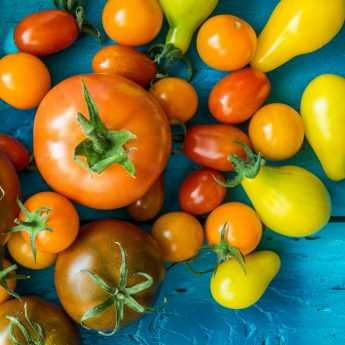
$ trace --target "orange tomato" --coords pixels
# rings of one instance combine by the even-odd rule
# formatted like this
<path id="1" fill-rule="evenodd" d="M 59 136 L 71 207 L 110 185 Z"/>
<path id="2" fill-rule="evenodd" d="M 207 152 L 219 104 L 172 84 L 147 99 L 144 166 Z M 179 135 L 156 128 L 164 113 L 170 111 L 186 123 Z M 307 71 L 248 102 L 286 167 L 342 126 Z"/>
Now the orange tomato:
<path id="1" fill-rule="evenodd" d="M 53 265 L 56 259 L 57 255 L 40 251 L 38 250 L 36 254 L 36 262 L 33 254 L 31 245 L 24 240 L 20 233 L 15 233 L 11 235 L 11 236 L 7 244 L 8 249 L 10 254 L 15 261 L 22 266 L 29 269 L 38 270 L 47 268 L 52 265 Z"/>
<path id="2" fill-rule="evenodd" d="M 204 23 L 199 32 L 197 38 L 197 49 L 202 60 L 209 66 L 218 70 L 227 71 L 232 71 L 240 69 L 248 65 L 254 56 L 257 45 L 257 37 L 255 32 L 249 24 L 240 18 L 230 15 L 218 15 L 209 19 Z"/>
<path id="3" fill-rule="evenodd" d="M 152 234 L 162 249 L 163 255 L 166 261 L 175 262 L 181 262 L 192 258 L 197 254 L 203 243 L 204 236 L 202 226 L 196 218 L 184 212 L 171 212 L 160 217 L 154 224 L 152 230 Z"/>
<path id="4" fill-rule="evenodd" d="M 11 279 L 11 275 L 15 275 L 15 271 L 12 271 L 8 276 L 4 277 L 5 282 L 6 281 L 8 289 L 14 291 L 16 287 L 16 279 Z M 0 287 L 0 304 L 1 304 L 10 298 L 10 294 L 9 294 L 8 290 L 1 286 Z M 11 266 L 10 262 L 8 260 L 4 259 L 3 260 L 2 266 L 4 270 L 5 269 Z"/>
<path id="5" fill-rule="evenodd" d="M 3 57 L 0 61 L 0 99 L 17 109 L 29 109 L 37 107 L 50 88 L 51 86 L 51 78 L 48 69 L 40 59 L 32 55 L 25 53 L 15 53 Z"/>
<path id="6" fill-rule="evenodd" d="M 219 244 L 221 240 L 221 234 L 225 226 L 228 225 L 228 230 L 225 234 L 225 239 L 231 247 L 238 249 L 243 255 L 247 255 L 254 251 L 260 242 L 262 235 L 262 224 L 260 218 L 254 210 L 245 204 L 236 202 L 229 203 L 225 203 L 214 210 L 207 219 L 206 224 L 206 237 L 209 244 L 212 245 Z"/>
<path id="7" fill-rule="evenodd" d="M 130 47 L 115 45 L 110 45 L 99 50 L 93 58 L 92 66 L 95 73 L 113 74 L 122 76 L 135 82 L 144 87 L 148 86 L 155 77 L 157 73 L 157 66 L 148 56 Z"/>
<path id="8" fill-rule="evenodd" d="M 256 152 L 260 152 L 266 159 L 273 160 L 285 160 L 290 158 L 298 152 L 303 144 L 305 131 L 304 130 L 304 124 L 302 118 L 294 109 L 287 105 L 278 103 L 267 105 L 260 109 L 252 118 L 249 127 L 249 135 Z"/>
<path id="9" fill-rule="evenodd" d="M 184 123 L 191 119 L 197 111 L 199 101 L 197 92 L 193 86 L 185 80 L 178 78 L 169 77 L 157 81 L 151 88 L 151 93 L 156 96 L 165 111 L 171 122 L 178 121 Z"/>
<path id="10" fill-rule="evenodd" d="M 137 46 L 146 44 L 152 41 L 160 31 L 163 21 L 163 13 L 157 0 L 108 0 L 103 10 L 103 26 L 105 31 L 110 38 L 116 41 L 120 44 L 132 46 Z"/>

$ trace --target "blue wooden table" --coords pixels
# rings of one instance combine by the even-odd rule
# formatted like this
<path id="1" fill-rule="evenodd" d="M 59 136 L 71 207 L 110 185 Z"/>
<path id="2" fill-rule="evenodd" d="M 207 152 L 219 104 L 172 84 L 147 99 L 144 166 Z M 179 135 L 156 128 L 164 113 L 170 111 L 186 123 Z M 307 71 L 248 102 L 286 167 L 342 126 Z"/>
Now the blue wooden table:
<path id="1" fill-rule="evenodd" d="M 82 331 L 83 345 L 108 345 L 112 344 L 133 345 L 316 345 L 345 345 L 345 227 L 342 221 L 345 214 L 345 183 L 332 183 L 326 179 L 315 156 L 306 143 L 302 150 L 290 163 L 305 166 L 323 179 L 329 188 L 333 199 L 333 220 L 323 231 L 311 238 L 298 240 L 285 238 L 266 231 L 261 247 L 276 250 L 282 258 L 282 270 L 260 302 L 248 310 L 236 312 L 224 309 L 213 302 L 209 292 L 209 276 L 196 277 L 187 272 L 183 266 L 176 266 L 170 270 L 162 287 L 159 300 L 166 296 L 170 302 L 157 313 L 145 316 L 142 320 L 123 330 L 113 338 L 102 338 L 91 332 Z M 345 76 L 345 29 L 328 46 L 313 54 L 298 58 L 269 75 L 273 88 L 269 102 L 285 102 L 298 109 L 302 92 L 310 80 L 322 73 L 336 73 Z M 91 72 L 91 58 L 100 47 L 92 38 L 85 37 L 79 40 L 72 48 L 46 59 L 55 83 L 75 74 Z M 51 0 L 0 0 L 0 55 L 14 51 L 12 36 L 14 26 L 22 17 L 36 11 L 51 7 Z M 260 31 L 278 0 L 221 0 L 216 12 L 233 14 L 244 18 Z M 34 111 L 16 111 L 0 101 L 0 132 L 5 132 L 20 138 L 28 147 L 32 147 L 32 126 Z M 213 122 L 208 113 L 207 100 L 210 89 L 225 74 L 209 70 L 200 60 L 193 45 L 191 56 L 198 71 L 193 82 L 197 89 L 201 100 L 199 111 L 192 123 L 202 123 Z M 165 175 L 168 186 L 164 210 L 178 210 L 176 191 L 182 180 L 196 166 L 180 154 L 172 157 Z M 20 283 L 19 289 L 21 294 L 38 294 L 47 299 L 57 302 L 53 281 L 53 269 L 32 273 L 32 280 Z M 24 198 L 34 193 L 48 188 L 36 172 L 28 172 L 21 175 Z M 127 218 L 126 212 L 121 211 L 98 212 L 78 206 L 83 221 L 99 218 L 110 217 Z M 89 18 L 100 25 L 100 16 L 105 0 L 89 0 Z M 229 192 L 228 199 L 247 201 L 240 188 Z M 200 264 L 207 265 L 208 258 Z"/>

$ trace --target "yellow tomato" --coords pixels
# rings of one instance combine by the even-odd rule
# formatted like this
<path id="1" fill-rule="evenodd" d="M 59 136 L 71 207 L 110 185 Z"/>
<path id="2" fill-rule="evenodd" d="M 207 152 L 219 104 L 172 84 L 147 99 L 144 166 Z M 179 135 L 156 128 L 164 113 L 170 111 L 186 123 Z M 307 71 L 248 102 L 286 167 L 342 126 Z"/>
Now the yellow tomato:
<path id="1" fill-rule="evenodd" d="M 345 19 L 345 0 L 281 0 L 278 4 L 263 31 L 259 37 L 256 55 L 252 61 L 252 66 L 264 72 L 268 72 L 277 68 L 296 56 L 312 52 L 319 49 L 332 40 L 342 27 Z"/>
<path id="2" fill-rule="evenodd" d="M 256 303 L 263 295 L 271 282 L 279 272 L 280 268 L 280 258 L 275 252 L 269 251 L 259 251 L 246 257 L 245 266 L 245 272 L 236 260 L 231 259 L 219 265 L 216 272 L 212 276 L 210 285 L 211 293 L 216 302 L 227 308 L 234 309 L 244 309 L 249 307 Z"/>
<path id="3" fill-rule="evenodd" d="M 345 78 L 335 75 L 321 75 L 312 81 L 306 89 L 302 98 L 301 109 L 301 113 L 305 124 L 306 136 L 319 159 L 327 176 L 334 181 L 339 181 L 345 178 L 345 101 L 344 97 L 345 93 Z"/>

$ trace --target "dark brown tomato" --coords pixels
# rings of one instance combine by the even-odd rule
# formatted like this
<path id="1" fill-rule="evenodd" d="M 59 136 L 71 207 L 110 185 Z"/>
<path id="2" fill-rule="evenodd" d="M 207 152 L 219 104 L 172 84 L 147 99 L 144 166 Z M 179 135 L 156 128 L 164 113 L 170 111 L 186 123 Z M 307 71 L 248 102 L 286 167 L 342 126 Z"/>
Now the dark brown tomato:
<path id="1" fill-rule="evenodd" d="M 164 269 L 162 255 L 157 243 L 152 237 L 130 223 L 114 220 L 104 220 L 91 223 L 85 226 L 76 242 L 67 250 L 58 255 L 55 273 L 55 284 L 57 293 L 65 310 L 76 322 L 80 323 L 83 315 L 92 308 L 105 302 L 110 296 L 95 283 L 85 271 L 86 270 L 96 274 L 104 280 L 111 288 L 119 287 L 121 255 L 117 243 L 120 243 L 126 254 L 128 271 L 128 278 L 126 287 L 131 287 L 146 280 L 145 278 L 135 273 L 142 272 L 152 276 L 154 283 L 150 288 L 132 296 L 141 306 L 151 306 L 156 292 L 164 276 Z M 87 327 L 100 331 L 110 331 L 115 327 L 116 319 L 116 307 L 111 306 L 97 316 L 84 323 Z M 124 325 L 139 318 L 141 315 L 125 306 L 123 319 L 120 325 Z"/>
<path id="2" fill-rule="evenodd" d="M 14 37 L 15 43 L 19 50 L 37 56 L 44 56 L 56 53 L 63 50 L 72 45 L 79 35 L 79 29 L 76 21 L 74 17 L 66 11 L 62 10 L 47 10 L 45 11 L 37 12 L 23 19 L 17 26 L 15 30 Z"/>
<path id="3" fill-rule="evenodd" d="M 25 319 L 25 305 L 26 305 L 28 317 L 33 323 L 41 326 L 43 331 L 44 337 L 41 342 L 45 345 L 80 345 L 80 336 L 72 324 L 71 320 L 66 316 L 60 308 L 41 299 L 29 296 L 31 297 L 24 297 L 20 300 L 13 299 L 5 303 L 0 306 L 0 333 L 1 345 L 13 345 L 9 337 L 10 323 L 7 317 L 17 318 L 30 333 L 33 338 L 37 340 L 37 334 L 34 332 Z M 14 334 L 19 344 L 32 344 L 25 339 L 17 326 L 13 327 Z"/>

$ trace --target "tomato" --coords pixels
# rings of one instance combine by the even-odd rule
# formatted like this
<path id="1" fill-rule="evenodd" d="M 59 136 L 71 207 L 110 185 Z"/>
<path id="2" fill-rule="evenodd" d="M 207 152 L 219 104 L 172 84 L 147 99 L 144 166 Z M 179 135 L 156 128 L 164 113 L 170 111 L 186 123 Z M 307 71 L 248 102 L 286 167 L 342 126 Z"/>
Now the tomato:
<path id="1" fill-rule="evenodd" d="M 216 302 L 225 307 L 231 309 L 245 309 L 255 304 L 264 294 L 269 285 L 279 272 L 281 263 L 279 257 L 275 252 L 269 251 L 258 251 L 246 257 L 245 266 L 245 271 L 233 258 L 217 266 L 217 273 L 212 275 L 210 285 L 211 293 Z"/>
<path id="2" fill-rule="evenodd" d="M 57 293 L 64 308 L 73 320 L 89 328 L 104 332 L 109 331 L 116 332 L 119 326 L 125 325 L 129 322 L 138 319 L 147 309 L 152 304 L 154 296 L 164 275 L 164 263 L 157 243 L 151 236 L 132 224 L 115 220 L 95 221 L 85 226 L 78 239 L 70 248 L 58 255 L 55 273 L 55 284 Z M 99 283 L 103 280 L 114 292 L 109 292 Z M 96 310 L 93 308 L 107 301 L 106 305 Z M 135 286 L 138 291 L 130 291 Z M 136 301 L 135 305 L 130 301 Z"/>
<path id="3" fill-rule="evenodd" d="M 199 100 L 198 95 L 194 87 L 184 79 L 168 77 L 169 78 L 164 78 L 156 82 L 151 88 L 151 93 L 156 96 L 165 111 L 171 122 L 177 121 L 184 123 L 191 119 L 197 112 Z"/>
<path id="4" fill-rule="evenodd" d="M 39 270 L 47 268 L 54 264 L 56 259 L 56 254 L 47 253 L 38 250 L 36 253 L 36 261 L 33 254 L 33 249 L 30 244 L 26 242 L 20 233 L 15 233 L 11 235 L 7 245 L 10 254 L 15 261 L 22 266 L 34 270 Z"/>
<path id="5" fill-rule="evenodd" d="M 17 47 L 21 51 L 38 56 L 43 56 L 53 54 L 63 50 L 72 45 L 79 35 L 79 30 L 78 25 L 74 17 L 66 11 L 62 10 L 47 10 L 36 13 L 34 13 L 23 19 L 16 27 L 14 35 L 14 39 Z"/>
<path id="6" fill-rule="evenodd" d="M 61 309 L 54 305 L 36 297 L 23 297 L 19 300 L 11 300 L 0 306 L 0 337 L 2 345 L 23 344 L 56 345 L 80 345 L 80 338 L 78 333 L 67 316 L 63 313 Z M 11 333 L 15 337 L 16 343 L 11 338 Z M 18 327 L 18 323 L 22 326 L 22 330 Z"/>
<path id="7" fill-rule="evenodd" d="M 4 154 L 0 152 L 0 242 L 3 243 L 5 242 L 5 237 L 3 233 L 12 225 L 19 212 L 17 201 L 20 193 L 19 180 L 13 165 L 12 165 L 8 159 Z"/>
<path id="8" fill-rule="evenodd" d="M 221 204 L 225 197 L 227 190 L 216 181 L 225 181 L 223 175 L 216 171 L 211 169 L 201 169 L 191 173 L 184 181 L 180 187 L 179 196 L 179 200 L 181 209 L 186 212 L 195 215 L 201 215 L 209 213 L 219 205 Z"/>
<path id="9" fill-rule="evenodd" d="M 269 95 L 271 88 L 270 82 L 265 74 L 252 68 L 246 68 L 232 73 L 224 78 L 216 84 L 211 93 L 209 99 L 209 108 L 212 115 L 221 122 L 229 124 L 236 124 L 241 123 L 249 119 L 263 104 Z"/>
<path id="10" fill-rule="evenodd" d="M 51 80 L 49 72 L 47 68 L 41 60 L 34 56 L 26 53 L 17 53 L 13 54 L 7 55 L 0 60 L 0 99 L 1 99 L 13 107 L 24 110 L 37 107 L 50 88 L 51 84 Z"/>
<path id="11" fill-rule="evenodd" d="M 249 135 L 256 152 L 260 152 L 266 159 L 273 160 L 285 160 L 294 156 L 302 147 L 304 139 L 304 126 L 302 117 L 292 108 L 284 104 L 276 103 L 267 105 L 260 109 L 251 120 L 249 127 Z"/>
<path id="12" fill-rule="evenodd" d="M 230 202 L 222 205 L 215 209 L 208 217 L 206 223 L 206 236 L 207 240 L 210 245 L 218 245 L 221 241 L 222 231 L 224 231 L 224 239 L 230 247 L 239 250 L 242 255 L 248 255 L 256 249 L 260 242 L 262 235 L 262 224 L 260 218 L 254 210 L 245 204 L 237 202 Z"/>
<path id="13" fill-rule="evenodd" d="M 103 26 L 105 31 L 110 38 L 116 41 L 120 44 L 132 46 L 137 46 L 146 44 L 152 41 L 160 31 L 163 21 L 163 13 L 157 0 L 108 0 L 103 10 Z"/>
<path id="14" fill-rule="evenodd" d="M 127 211 L 133 220 L 144 222 L 142 221 L 148 221 L 154 219 L 158 214 L 162 208 L 164 201 L 164 186 L 163 179 L 161 176 L 143 197 L 127 207 Z"/>
<path id="15" fill-rule="evenodd" d="M 13 137 L 4 134 L 0 134 L 0 151 L 6 154 L 18 172 L 24 170 L 29 166 L 30 162 L 30 153 L 24 145 L 20 141 Z"/>
<path id="16" fill-rule="evenodd" d="M 171 212 L 160 217 L 154 224 L 152 230 L 152 234 L 162 249 L 165 260 L 172 262 L 181 262 L 192 258 L 196 256 L 203 243 L 204 236 L 202 226 L 196 218 L 184 212 Z"/>
<path id="17" fill-rule="evenodd" d="M 0 279 L 0 304 L 4 303 L 7 300 L 12 296 L 17 296 L 14 292 L 16 285 L 15 271 L 18 267 L 15 265 L 11 265 L 9 261 L 5 259 L 2 259 L 2 261 L 0 269 L 1 278 Z M 9 270 L 11 271 L 6 271 Z"/>
<path id="18" fill-rule="evenodd" d="M 248 65 L 254 56 L 257 44 L 257 37 L 255 32 L 249 24 L 240 18 L 230 15 L 220 15 L 209 18 L 202 26 L 197 37 L 197 49 L 201 58 L 206 64 L 215 69 L 225 71 L 232 71 L 240 69 Z"/>
<path id="19" fill-rule="evenodd" d="M 188 129 L 184 145 L 184 151 L 188 158 L 199 164 L 216 170 L 225 171 L 233 171 L 233 165 L 227 158 L 232 154 L 236 154 L 245 159 L 246 156 L 244 151 L 238 142 L 241 142 L 250 145 L 249 137 L 241 130 L 235 127 L 217 124 L 215 125 L 197 125 Z"/>
<path id="20" fill-rule="evenodd" d="M 42 176 L 54 190 L 86 206 L 98 209 L 113 209 L 129 205 L 142 197 L 159 177 L 166 165 L 171 149 L 171 138 L 170 127 L 165 114 L 155 99 L 142 88 L 119 76 L 90 74 L 67 79 L 50 91 L 41 104 L 36 114 L 34 126 L 34 149 L 36 164 Z M 89 126 L 95 127 L 95 131 L 89 132 Z M 91 120 L 87 119 L 89 109 Z M 94 107 L 98 108 L 98 114 Z"/>
<path id="21" fill-rule="evenodd" d="M 113 74 L 125 77 L 135 82 L 144 87 L 148 86 L 152 80 L 156 77 L 157 71 L 157 66 L 148 56 L 130 47 L 115 45 L 110 45 L 99 50 L 94 57 L 92 64 L 94 72 L 97 73 Z"/>

